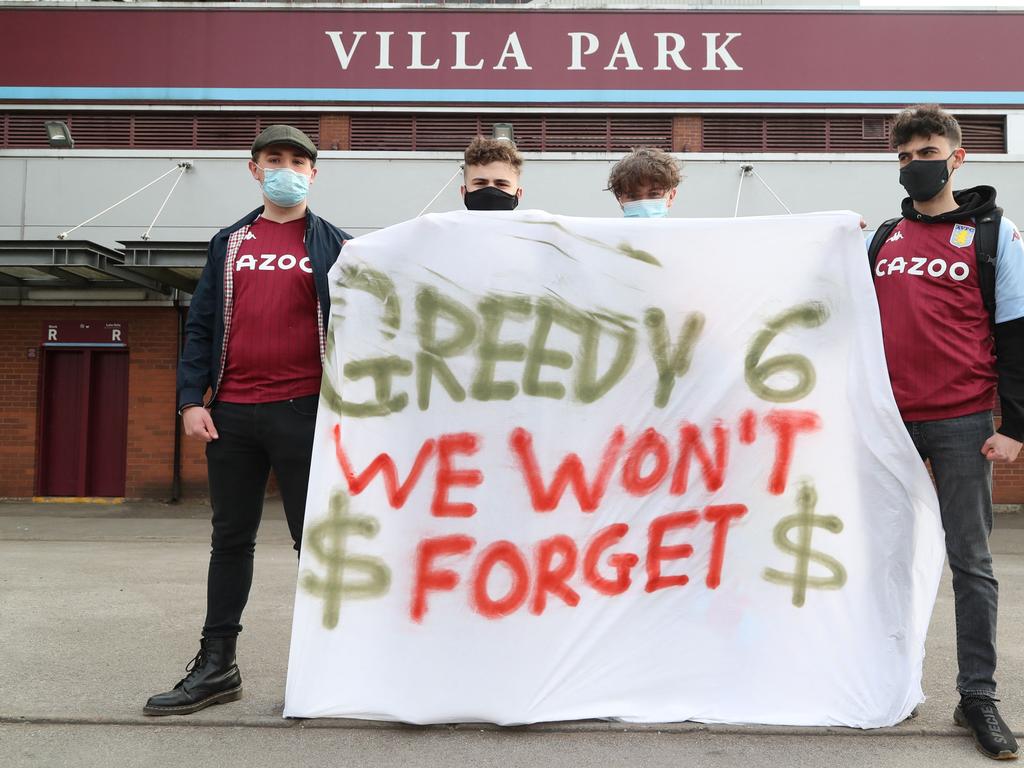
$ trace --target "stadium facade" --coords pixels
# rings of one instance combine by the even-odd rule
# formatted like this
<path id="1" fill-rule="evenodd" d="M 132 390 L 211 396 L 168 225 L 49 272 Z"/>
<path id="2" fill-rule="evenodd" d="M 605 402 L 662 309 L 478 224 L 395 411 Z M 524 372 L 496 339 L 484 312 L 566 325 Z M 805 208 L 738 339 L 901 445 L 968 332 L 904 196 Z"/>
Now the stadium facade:
<path id="1" fill-rule="evenodd" d="M 1024 91 L 1015 54 L 1024 35 L 1024 13 L 1004 10 L 867 10 L 850 3 L 734 2 L 636 4 L 575 2 L 342 3 L 0 2 L 0 9 L 0 296 L 0 496 L 172 498 L 206 494 L 202 448 L 181 440 L 174 409 L 174 373 L 188 302 L 212 234 L 258 204 L 260 194 L 245 166 L 251 140 L 267 123 L 286 122 L 302 127 L 318 144 L 320 170 L 309 201 L 315 211 L 357 236 L 430 211 L 457 209 L 460 152 L 472 137 L 509 123 L 526 158 L 524 206 L 580 217 L 620 215 L 605 185 L 609 166 L 633 145 L 657 146 L 676 154 L 685 168 L 674 217 L 721 217 L 835 209 L 856 209 L 873 226 L 896 212 L 903 195 L 887 137 L 894 113 L 907 104 L 938 101 L 960 117 L 969 158 L 959 184 L 994 184 L 1009 218 L 1024 219 Z M 1024 470 L 1011 465 L 996 470 L 996 501 L 1024 503 Z"/>

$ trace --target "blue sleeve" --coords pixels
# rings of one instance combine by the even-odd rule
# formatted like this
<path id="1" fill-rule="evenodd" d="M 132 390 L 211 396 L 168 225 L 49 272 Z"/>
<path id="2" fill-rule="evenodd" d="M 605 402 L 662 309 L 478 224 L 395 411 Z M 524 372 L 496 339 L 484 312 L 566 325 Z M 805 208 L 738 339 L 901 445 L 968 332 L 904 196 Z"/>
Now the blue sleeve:
<path id="1" fill-rule="evenodd" d="M 185 340 L 177 371 L 177 399 L 178 409 L 188 404 L 202 404 L 205 392 L 211 383 L 210 379 L 216 306 L 215 291 L 215 272 L 218 268 L 213 261 L 213 244 L 211 240 L 206 263 L 190 302 L 185 329 Z"/>
<path id="2" fill-rule="evenodd" d="M 1024 242 L 1019 231 L 1012 221 L 1003 216 L 1000 228 L 996 264 L 996 283 L 995 287 L 996 309 L 995 323 L 1003 323 L 1024 317 Z"/>

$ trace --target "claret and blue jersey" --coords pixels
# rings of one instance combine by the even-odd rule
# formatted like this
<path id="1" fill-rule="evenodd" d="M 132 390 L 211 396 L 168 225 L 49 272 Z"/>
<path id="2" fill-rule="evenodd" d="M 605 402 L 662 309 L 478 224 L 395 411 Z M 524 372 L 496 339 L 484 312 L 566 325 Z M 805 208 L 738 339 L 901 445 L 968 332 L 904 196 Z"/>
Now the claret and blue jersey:
<path id="1" fill-rule="evenodd" d="M 904 420 L 913 421 L 952 418 L 992 408 L 998 378 L 990 315 L 984 305 L 979 283 L 974 239 L 976 231 L 973 220 L 924 222 L 903 218 L 889 236 L 878 253 L 874 268 L 874 279 L 883 329 L 883 339 L 894 394 Z M 996 324 L 1024 318 L 1024 242 L 1016 225 L 1003 216 L 999 232 L 995 279 Z"/>

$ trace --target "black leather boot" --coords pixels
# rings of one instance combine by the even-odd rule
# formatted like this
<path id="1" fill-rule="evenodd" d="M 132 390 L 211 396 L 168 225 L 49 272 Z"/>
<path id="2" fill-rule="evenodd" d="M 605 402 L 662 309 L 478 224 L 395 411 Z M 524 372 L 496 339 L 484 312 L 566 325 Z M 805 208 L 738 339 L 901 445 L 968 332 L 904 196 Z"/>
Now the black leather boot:
<path id="1" fill-rule="evenodd" d="M 241 677 L 235 662 L 236 637 L 224 638 L 202 638 L 199 652 L 186 668 L 187 675 L 172 690 L 152 696 L 147 702 L 143 710 L 144 714 L 153 716 L 190 714 L 213 704 L 224 703 L 240 699 L 242 694 Z"/>

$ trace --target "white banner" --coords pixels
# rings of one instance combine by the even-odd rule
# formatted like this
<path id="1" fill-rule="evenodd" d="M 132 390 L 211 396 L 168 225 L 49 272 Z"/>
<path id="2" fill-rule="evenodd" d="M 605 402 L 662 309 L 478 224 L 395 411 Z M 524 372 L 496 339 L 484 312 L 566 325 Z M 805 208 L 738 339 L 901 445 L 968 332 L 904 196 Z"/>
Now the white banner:
<path id="1" fill-rule="evenodd" d="M 857 217 L 849 212 L 730 220 L 578 219 L 529 212 L 432 214 L 349 242 L 330 275 L 334 296 L 296 600 L 284 715 L 355 717 L 423 723 L 482 721 L 510 724 L 590 718 L 880 727 L 900 722 L 920 700 L 924 642 L 945 551 L 933 488 L 898 414 L 889 386 L 870 275 Z"/>

